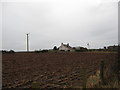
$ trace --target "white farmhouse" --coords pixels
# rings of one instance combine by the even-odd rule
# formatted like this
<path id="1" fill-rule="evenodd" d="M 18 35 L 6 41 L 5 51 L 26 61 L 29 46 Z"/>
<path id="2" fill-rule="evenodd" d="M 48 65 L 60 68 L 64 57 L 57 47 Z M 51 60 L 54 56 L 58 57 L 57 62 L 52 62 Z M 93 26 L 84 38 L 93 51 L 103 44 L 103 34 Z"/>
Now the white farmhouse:
<path id="1" fill-rule="evenodd" d="M 64 44 L 62 42 L 60 47 L 57 48 L 61 51 L 74 51 L 76 50 L 71 47 L 71 45 L 70 47 L 68 42 L 68 44 Z"/>

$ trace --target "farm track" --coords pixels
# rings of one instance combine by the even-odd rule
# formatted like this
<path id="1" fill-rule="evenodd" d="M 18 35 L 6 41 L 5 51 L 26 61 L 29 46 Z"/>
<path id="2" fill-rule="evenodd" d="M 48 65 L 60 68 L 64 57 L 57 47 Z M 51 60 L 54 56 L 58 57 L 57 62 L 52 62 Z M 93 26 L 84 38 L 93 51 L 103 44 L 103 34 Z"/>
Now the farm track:
<path id="1" fill-rule="evenodd" d="M 30 88 L 34 81 L 35 82 L 39 83 L 37 85 L 41 88 L 55 88 L 60 87 L 58 88 L 71 87 L 81 87 L 83 82 L 83 78 L 85 74 L 85 67 L 86 69 L 86 76 L 88 77 L 93 74 L 95 74 L 96 70 L 100 69 L 99 68 L 99 63 L 101 60 L 105 60 L 106 64 L 111 62 L 114 60 L 115 60 L 117 54 L 113 53 L 49 53 L 51 54 L 47 53 L 17 53 L 13 54 L 3 54 L 3 88 L 12 88 L 10 87 L 17 88 Z M 12 77 L 12 82 L 11 80 Z"/>

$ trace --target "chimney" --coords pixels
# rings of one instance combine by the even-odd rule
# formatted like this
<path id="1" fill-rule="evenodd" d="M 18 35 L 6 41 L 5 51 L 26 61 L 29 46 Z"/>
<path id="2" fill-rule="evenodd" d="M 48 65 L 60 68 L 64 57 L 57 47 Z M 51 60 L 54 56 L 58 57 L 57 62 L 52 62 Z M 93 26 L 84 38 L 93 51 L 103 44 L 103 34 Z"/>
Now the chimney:
<path id="1" fill-rule="evenodd" d="M 69 46 L 69 43 L 67 43 L 67 46 Z"/>
<path id="2" fill-rule="evenodd" d="M 60 44 L 63 45 L 63 43 Z"/>

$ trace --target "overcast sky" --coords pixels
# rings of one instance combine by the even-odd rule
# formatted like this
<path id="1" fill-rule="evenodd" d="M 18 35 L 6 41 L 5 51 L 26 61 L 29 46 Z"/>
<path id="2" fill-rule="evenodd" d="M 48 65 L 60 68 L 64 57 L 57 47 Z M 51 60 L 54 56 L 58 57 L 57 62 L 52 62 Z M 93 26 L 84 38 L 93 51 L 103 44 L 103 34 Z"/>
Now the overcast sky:
<path id="1" fill-rule="evenodd" d="M 65 43 L 69 43 L 72 47 L 79 46 L 87 47 L 86 43 L 90 42 L 90 48 L 101 48 L 105 46 L 113 45 L 118 43 L 118 0 L 38 0 L 8 0 L 3 0 L 1 5 L 2 11 L 2 21 L 0 24 L 2 23 L 2 49 L 9 50 L 11 49 L 16 50 L 26 50 L 26 33 L 30 33 L 29 37 L 30 43 L 30 50 L 47 49 L 53 48 L 56 44 L 57 48 L 62 42 Z"/>

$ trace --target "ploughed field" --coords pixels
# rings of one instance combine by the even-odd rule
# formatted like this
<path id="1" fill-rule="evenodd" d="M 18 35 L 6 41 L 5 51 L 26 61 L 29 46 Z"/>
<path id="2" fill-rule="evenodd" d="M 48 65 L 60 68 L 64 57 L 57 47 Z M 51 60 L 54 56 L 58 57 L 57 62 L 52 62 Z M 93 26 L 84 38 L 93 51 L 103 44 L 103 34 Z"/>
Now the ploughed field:
<path id="1" fill-rule="evenodd" d="M 95 53 L 81 52 L 60 52 L 54 53 L 56 52 L 49 53 L 51 52 L 46 52 L 44 53 L 6 53 L 2 54 L 2 83 L 3 88 L 25 88 L 29 88 L 36 82 L 38 88 L 47 88 L 54 87 L 63 88 L 67 87 L 68 88 L 72 87 L 75 88 L 79 88 L 83 86 L 83 80 L 85 75 L 85 71 L 86 71 L 86 75 L 87 77 L 95 73 L 95 71 L 99 69 L 101 60 L 104 60 L 106 66 L 108 65 L 115 60 L 116 60 L 117 53 L 109 53 L 99 52 Z"/>

